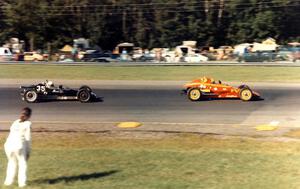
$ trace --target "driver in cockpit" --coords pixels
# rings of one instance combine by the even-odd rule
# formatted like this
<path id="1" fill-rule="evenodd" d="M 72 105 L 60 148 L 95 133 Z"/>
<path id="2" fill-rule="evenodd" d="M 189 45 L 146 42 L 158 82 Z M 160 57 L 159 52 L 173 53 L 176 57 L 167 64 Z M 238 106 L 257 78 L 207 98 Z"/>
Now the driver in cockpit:
<path id="1" fill-rule="evenodd" d="M 55 87 L 54 88 L 54 83 L 52 81 L 48 81 L 48 79 L 45 83 L 46 88 L 50 89 L 54 89 Z"/>
<path id="2" fill-rule="evenodd" d="M 221 80 L 217 80 L 219 81 L 212 81 L 212 84 L 222 84 Z"/>

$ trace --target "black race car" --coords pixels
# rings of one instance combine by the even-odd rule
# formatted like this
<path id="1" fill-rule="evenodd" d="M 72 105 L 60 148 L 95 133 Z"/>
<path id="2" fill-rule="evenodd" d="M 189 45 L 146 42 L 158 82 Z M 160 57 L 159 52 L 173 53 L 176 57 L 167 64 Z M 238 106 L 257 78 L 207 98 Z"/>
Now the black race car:
<path id="1" fill-rule="evenodd" d="M 80 87 L 78 90 L 71 89 L 63 86 L 64 85 L 59 85 L 58 87 L 54 86 L 53 82 L 49 81 L 45 81 L 47 82 L 40 83 L 36 85 L 25 86 L 21 86 L 21 92 L 20 92 L 22 99 L 23 100 L 29 103 L 40 102 L 38 101 L 57 100 L 77 100 L 83 103 L 85 103 L 97 100 L 98 98 L 96 94 L 92 92 L 92 89 L 88 86 L 85 85 Z"/>

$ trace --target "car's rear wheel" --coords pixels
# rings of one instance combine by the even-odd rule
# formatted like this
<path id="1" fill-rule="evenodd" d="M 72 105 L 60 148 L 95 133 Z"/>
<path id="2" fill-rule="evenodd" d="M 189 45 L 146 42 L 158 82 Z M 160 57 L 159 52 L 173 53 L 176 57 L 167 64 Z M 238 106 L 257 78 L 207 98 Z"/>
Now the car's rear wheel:
<path id="1" fill-rule="evenodd" d="M 194 88 L 190 89 L 189 88 L 188 94 L 188 98 L 192 101 L 196 101 L 200 100 L 202 95 L 200 89 Z"/>
<path id="2" fill-rule="evenodd" d="M 33 90 L 28 90 L 30 91 L 26 91 L 24 95 L 24 98 L 26 102 L 31 103 L 37 102 L 38 98 L 38 96 L 37 92 Z"/>
<path id="3" fill-rule="evenodd" d="M 89 90 L 85 89 L 82 89 L 78 91 L 77 97 L 80 102 L 85 103 L 89 102 L 91 99 L 91 92 Z"/>
<path id="4" fill-rule="evenodd" d="M 252 91 L 248 88 L 244 88 L 240 90 L 240 99 L 244 101 L 250 101 L 252 99 L 253 95 Z"/>

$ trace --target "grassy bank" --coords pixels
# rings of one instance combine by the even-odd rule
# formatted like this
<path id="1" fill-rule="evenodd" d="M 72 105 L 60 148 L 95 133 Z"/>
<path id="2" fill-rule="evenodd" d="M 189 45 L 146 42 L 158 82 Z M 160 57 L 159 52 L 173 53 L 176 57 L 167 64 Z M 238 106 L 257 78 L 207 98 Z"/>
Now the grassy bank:
<path id="1" fill-rule="evenodd" d="M 90 189 L 98 188 L 125 189 L 170 189 L 193 188 L 197 189 L 204 188 L 248 188 L 283 189 L 298 188 L 300 181 L 300 143 L 288 143 L 253 141 L 242 139 L 229 139 L 225 140 L 193 135 L 176 136 L 160 139 L 137 139 L 113 138 L 91 134 L 40 134 L 33 135 L 33 153 L 30 160 L 29 173 L 29 187 L 35 189 L 68 188 L 77 189 L 81 188 Z M 2 152 L 0 162 L 1 167 L 0 180 L 3 181 L 6 160 Z M 1 147 L 5 136 L 1 134 Z"/>
<path id="2" fill-rule="evenodd" d="M 87 80 L 189 80 L 201 76 L 209 76 L 228 81 L 261 81 L 300 82 L 300 67 L 277 67 L 233 66 L 168 66 L 126 67 L 91 66 L 66 66 L 44 65 L 0 65 L 0 79 L 32 79 L 36 78 L 40 79 L 44 78 L 53 79 Z"/>

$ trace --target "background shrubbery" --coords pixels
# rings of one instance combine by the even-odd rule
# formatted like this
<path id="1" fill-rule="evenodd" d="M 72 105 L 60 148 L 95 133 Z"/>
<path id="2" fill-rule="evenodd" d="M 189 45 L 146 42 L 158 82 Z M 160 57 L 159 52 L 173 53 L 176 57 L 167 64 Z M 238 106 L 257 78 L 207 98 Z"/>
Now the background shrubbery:
<path id="1" fill-rule="evenodd" d="M 0 42 L 4 43 L 9 37 L 16 37 L 25 40 L 26 44 L 32 43 L 36 48 L 47 49 L 47 43 L 51 43 L 52 48 L 60 48 L 67 43 L 72 44 L 73 39 L 79 37 L 90 38 L 91 42 L 100 46 L 105 49 L 112 49 L 117 43 L 127 41 L 132 42 L 144 48 L 163 47 L 171 47 L 179 44 L 184 40 L 197 40 L 199 45 L 208 46 L 231 45 L 246 42 L 260 41 L 269 37 L 273 37 L 281 43 L 299 39 L 300 34 L 299 17 L 300 1 L 296 0 L 191 0 L 133 0 L 50 0 L 24 0 L 20 1 L 10 0 L 0 0 Z"/>

